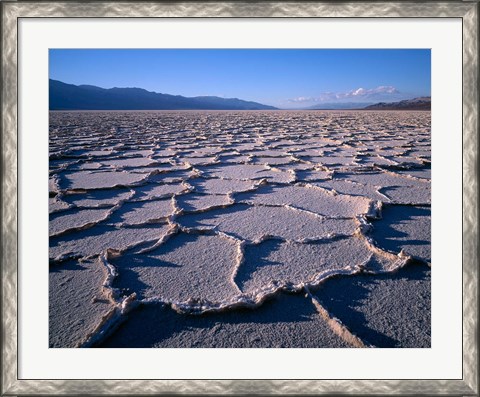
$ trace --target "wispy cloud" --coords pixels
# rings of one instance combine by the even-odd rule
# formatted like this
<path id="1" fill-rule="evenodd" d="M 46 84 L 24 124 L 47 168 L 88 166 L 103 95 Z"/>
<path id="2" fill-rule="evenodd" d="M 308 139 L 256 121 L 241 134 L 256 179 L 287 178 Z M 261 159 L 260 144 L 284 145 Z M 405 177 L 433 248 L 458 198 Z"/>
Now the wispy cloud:
<path id="1" fill-rule="evenodd" d="M 391 86 L 377 86 L 379 87 L 367 89 L 362 87 L 346 92 L 325 92 L 321 93 L 316 97 L 300 97 L 288 99 L 288 102 L 295 103 L 310 103 L 333 102 L 340 102 L 346 100 L 355 101 L 380 100 L 397 99 L 400 93 L 395 87 Z"/>

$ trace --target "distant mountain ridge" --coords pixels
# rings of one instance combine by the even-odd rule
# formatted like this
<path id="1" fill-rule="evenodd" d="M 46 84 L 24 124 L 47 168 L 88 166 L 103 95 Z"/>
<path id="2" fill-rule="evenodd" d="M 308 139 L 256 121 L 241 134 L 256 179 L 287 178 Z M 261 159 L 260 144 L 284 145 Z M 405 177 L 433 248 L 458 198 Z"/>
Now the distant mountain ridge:
<path id="1" fill-rule="evenodd" d="M 90 85 L 75 85 L 49 79 L 49 110 L 56 110 L 274 110 L 278 108 L 251 101 L 247 101 L 236 98 L 224 98 L 213 96 L 186 97 L 182 96 L 151 92 L 141 88 L 116 88 L 107 89 Z"/>
<path id="2" fill-rule="evenodd" d="M 363 108 L 363 109 L 368 110 L 431 110 L 431 97 L 419 97 L 411 99 L 407 100 L 404 100 L 397 102 L 388 103 L 382 102 L 371 105 Z"/>

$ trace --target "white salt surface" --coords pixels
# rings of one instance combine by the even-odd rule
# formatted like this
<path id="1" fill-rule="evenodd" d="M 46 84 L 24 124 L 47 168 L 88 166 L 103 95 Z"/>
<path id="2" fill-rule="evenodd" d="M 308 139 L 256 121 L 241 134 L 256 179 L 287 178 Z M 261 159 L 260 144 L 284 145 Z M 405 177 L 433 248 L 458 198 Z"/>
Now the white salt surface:
<path id="1" fill-rule="evenodd" d="M 80 228 L 97 223 L 105 219 L 108 215 L 108 211 L 103 209 L 87 209 L 79 211 L 71 211 L 67 213 L 56 214 L 50 215 L 49 226 L 49 232 L 51 236 L 67 232 L 68 231 Z"/>
<path id="2" fill-rule="evenodd" d="M 139 227 L 137 228 L 118 228 L 103 226 L 100 225 L 86 230 L 80 231 L 57 238 L 50 238 L 50 261 L 56 258 L 69 257 L 90 257 L 99 255 L 108 249 L 119 250 L 126 250 L 127 248 L 150 242 L 153 243 L 159 240 L 166 234 L 168 227 L 164 225 Z"/>
<path id="3" fill-rule="evenodd" d="M 141 167 L 149 165 L 155 161 L 147 158 L 139 157 L 137 158 L 127 158 L 123 159 L 121 158 L 110 160 L 101 160 L 101 164 L 108 166 L 112 168 L 126 168 Z"/>
<path id="4" fill-rule="evenodd" d="M 226 194 L 236 192 L 241 192 L 251 190 L 255 188 L 255 182 L 251 181 L 234 180 L 226 179 L 206 179 L 200 178 L 189 181 L 195 188 L 195 190 L 200 192 L 214 194 Z"/>
<path id="5" fill-rule="evenodd" d="M 415 273 L 418 280 L 403 282 L 398 269 L 407 264 L 430 264 L 430 112 L 383 112 L 261 111 L 257 112 L 51 112 L 50 117 L 50 170 L 49 187 L 50 235 L 50 343 L 52 347 L 94 346 L 117 347 L 325 347 L 394 346 L 425 347 L 429 346 L 428 309 L 423 303 L 411 310 L 411 320 L 420 326 L 411 329 L 408 309 L 385 297 L 390 289 L 399 297 L 405 292 L 419 292 L 425 303 L 429 282 L 426 272 Z M 309 291 L 334 280 L 341 277 L 342 292 L 351 289 L 357 315 L 351 323 L 338 305 L 329 305 L 316 289 L 313 296 Z M 340 297 L 333 287 L 327 294 L 335 300 Z M 354 293 L 362 294 L 364 284 L 370 292 L 360 299 Z M 366 271 L 373 283 L 360 279 Z M 388 319 L 383 313 L 391 310 L 395 315 Z M 283 290 L 302 294 L 282 295 Z M 387 321 L 396 326 L 381 325 Z"/>
<path id="6" fill-rule="evenodd" d="M 85 172 L 79 172 L 63 175 L 66 183 L 62 183 L 62 189 L 93 189 L 110 188 L 120 186 L 125 186 L 137 184 L 148 176 L 145 174 L 135 174 L 124 171 L 92 172 L 83 171 Z"/>
<path id="7" fill-rule="evenodd" d="M 142 202 L 125 203 L 112 215 L 108 221 L 108 223 L 118 225 L 116 226 L 127 225 L 139 225 L 151 223 L 157 223 L 160 221 L 173 214 L 175 210 L 170 199 L 165 199 L 163 200 L 158 200 Z"/>
<path id="8" fill-rule="evenodd" d="M 48 347 L 75 347 L 82 343 L 88 334 L 93 332 L 102 319 L 103 315 L 114 306 L 102 293 L 101 287 L 105 276 L 103 269 L 93 261 L 85 261 L 81 263 L 75 262 L 68 262 L 60 267 L 52 266 L 49 275 L 49 332 L 50 338 Z M 62 321 L 54 321 L 60 317 Z"/>
<path id="9" fill-rule="evenodd" d="M 270 236 L 297 241 L 321 239 L 335 235 L 352 235 L 356 228 L 356 223 L 349 219 L 327 219 L 304 212 L 284 207 L 251 206 L 236 204 L 224 209 L 216 209 L 199 214 L 180 216 L 177 221 L 183 226 L 189 228 L 220 231 L 244 240 L 257 241 Z"/>
<path id="10" fill-rule="evenodd" d="M 225 300 L 238 294 L 238 289 L 230 280 L 235 264 L 238 243 L 230 239 L 217 236 L 179 234 L 170 238 L 169 243 L 154 250 L 143 254 L 131 254 L 112 259 L 111 263 L 117 268 L 120 274 L 116 285 L 121 288 L 127 288 L 138 293 L 140 298 L 151 298 L 160 297 L 167 301 L 177 301 L 186 302 L 190 299 L 199 299 L 213 301 Z"/>
<path id="11" fill-rule="evenodd" d="M 349 272 L 353 273 L 358 265 L 367 265 L 373 254 L 363 240 L 355 237 L 336 239 L 329 239 L 308 244 L 301 244 L 289 241 L 285 242 L 274 240 L 269 240 L 256 245 L 248 246 L 245 252 L 245 262 L 238 272 L 235 280 L 243 292 L 254 291 L 274 280 L 283 284 L 287 283 L 296 284 L 312 281 L 323 274 L 331 272 L 336 273 Z"/>
<path id="12" fill-rule="evenodd" d="M 288 205 L 316 213 L 324 216 L 333 217 L 352 217 L 359 214 L 364 214 L 368 213 L 372 201 L 363 197 L 343 195 L 336 195 L 324 189 L 318 188 L 314 186 L 287 186 L 285 187 L 265 186 L 257 189 L 255 192 L 236 195 L 239 202 L 282 206 Z"/>
<path id="13" fill-rule="evenodd" d="M 145 186 L 139 187 L 135 189 L 136 195 L 134 200 L 149 200 L 162 198 L 166 197 L 170 197 L 177 194 L 181 194 L 187 191 L 188 189 L 186 185 L 180 183 L 176 183 L 162 184 L 153 183 Z"/>

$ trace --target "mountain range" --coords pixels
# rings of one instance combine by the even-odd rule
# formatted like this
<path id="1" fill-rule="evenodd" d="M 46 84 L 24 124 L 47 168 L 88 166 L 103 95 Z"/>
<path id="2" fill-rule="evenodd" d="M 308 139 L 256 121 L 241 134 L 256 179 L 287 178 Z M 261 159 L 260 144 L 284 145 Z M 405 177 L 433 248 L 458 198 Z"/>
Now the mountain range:
<path id="1" fill-rule="evenodd" d="M 236 98 L 225 98 L 214 96 L 205 96 L 189 97 L 153 92 L 140 88 L 114 88 L 106 89 L 91 85 L 78 85 L 68 84 L 57 80 L 49 79 L 49 110 L 56 110 L 275 110 L 275 107 L 251 101 L 247 101 Z M 431 110 L 431 97 L 419 97 L 395 102 L 363 103 L 323 103 L 307 108 L 307 110 L 345 109 L 364 110 Z"/>
<path id="2" fill-rule="evenodd" d="M 255 102 L 242 100 L 237 98 L 224 98 L 213 96 L 206 96 L 188 97 L 152 92 L 139 88 L 114 88 L 106 89 L 90 85 L 75 85 L 49 79 L 49 110 L 56 110 L 273 110 L 277 108 Z"/>

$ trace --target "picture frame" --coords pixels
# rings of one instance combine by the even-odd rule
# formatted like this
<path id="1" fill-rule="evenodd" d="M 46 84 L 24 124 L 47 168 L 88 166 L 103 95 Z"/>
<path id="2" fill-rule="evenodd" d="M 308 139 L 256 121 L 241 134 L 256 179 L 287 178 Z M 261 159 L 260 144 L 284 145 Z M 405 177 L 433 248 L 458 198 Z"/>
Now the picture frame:
<path id="1" fill-rule="evenodd" d="M 438 394 L 457 395 L 478 395 L 478 239 L 478 13 L 479 3 L 458 1 L 405 3 L 399 2 L 368 2 L 356 3 L 316 2 L 160 2 L 145 3 L 123 2 L 25 2 L 5 1 L 1 3 L 2 17 L 2 155 L 3 170 L 2 179 L 2 372 L 1 395 L 74 394 L 102 395 L 107 394 L 249 394 L 253 395 L 282 394 L 359 394 L 434 395 Z M 19 326 L 18 321 L 18 257 L 18 209 L 19 195 L 17 182 L 18 174 L 18 78 L 18 21 L 22 18 L 162 18 L 166 17 L 191 18 L 199 17 L 226 18 L 456 18 L 462 19 L 463 45 L 463 234 L 463 325 L 463 379 L 357 379 L 330 380 L 326 379 L 303 380 L 261 379 L 226 380 L 222 379 L 195 380 L 85 379 L 28 380 L 19 378 L 18 343 Z"/>

